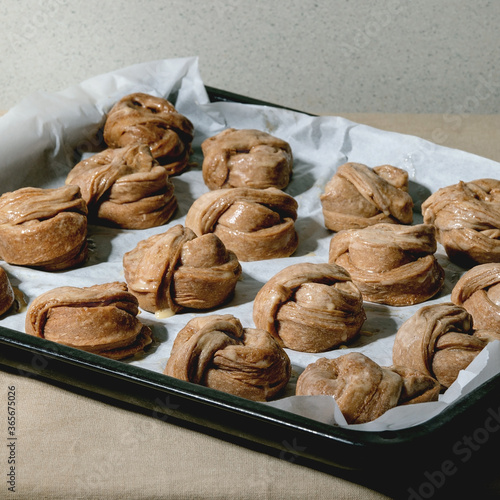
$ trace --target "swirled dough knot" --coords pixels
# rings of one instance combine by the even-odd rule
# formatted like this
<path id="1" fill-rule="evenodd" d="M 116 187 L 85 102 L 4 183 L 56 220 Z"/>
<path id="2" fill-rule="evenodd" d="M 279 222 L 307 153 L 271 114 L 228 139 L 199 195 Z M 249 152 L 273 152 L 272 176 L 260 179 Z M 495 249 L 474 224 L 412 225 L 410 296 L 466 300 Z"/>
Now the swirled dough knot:
<path id="1" fill-rule="evenodd" d="M 66 286 L 55 288 L 37 297 L 28 308 L 25 327 L 26 333 L 62 344 L 114 359 L 123 359 L 140 351 L 152 341 L 152 334 L 150 328 L 144 325 L 137 319 L 138 307 L 137 299 L 128 291 L 125 283 L 115 282 L 81 288 Z"/>
<path id="2" fill-rule="evenodd" d="M 212 137 L 205 140 L 201 146 L 204 157 L 202 167 L 203 179 L 210 190 L 215 189 L 237 187 L 246 187 L 262 189 L 270 187 L 284 189 L 289 183 L 292 172 L 293 158 L 290 145 L 285 141 L 260 130 L 250 129 L 239 129 L 229 128 Z"/>
<path id="3" fill-rule="evenodd" d="M 137 143 L 149 145 L 153 156 L 167 171 L 170 176 L 181 172 L 187 167 L 190 155 L 194 131 L 193 125 L 190 120 L 178 112 L 168 100 L 143 93 L 134 93 L 124 97 L 113 106 L 107 116 L 104 128 L 104 140 L 109 147 L 118 148 Z"/>
<path id="4" fill-rule="evenodd" d="M 3 194 L 0 198 L 0 258 L 11 264 L 34 267 L 48 271 L 67 269 L 81 264 L 87 258 L 87 205 L 81 196 L 79 186 L 64 186 L 59 188 L 47 189 L 28 187 Z"/>
<path id="5" fill-rule="evenodd" d="M 390 223 L 411 224 L 413 220 L 413 202 L 411 197 L 408 193 L 408 175 L 406 171 L 390 165 L 381 165 L 372 169 L 363 164 L 355 163 L 347 163 L 340 166 L 325 188 L 324 194 L 320 196 L 326 228 L 334 231 L 361 228 L 380 223 Z"/>
<path id="6" fill-rule="evenodd" d="M 492 331 L 478 330 L 474 331 L 472 317 L 465 309 L 450 302 L 424 306 L 405 322 L 399 329 L 396 335 L 393 347 L 393 363 L 415 369 L 437 379 L 443 388 L 448 388 L 456 379 L 460 370 L 465 369 L 485 346 L 490 341 L 500 337 Z"/>
<path id="7" fill-rule="evenodd" d="M 500 262 L 500 181 L 493 179 L 481 179 L 470 182 L 462 182 L 439 189 L 422 203 L 422 211 L 424 222 L 432 224 L 436 227 L 438 240 L 443 246 L 450 259 L 458 264 L 466 267 L 491 262 Z"/>
<path id="8" fill-rule="evenodd" d="M 363 354 L 354 352 L 333 359 L 321 358 L 314 363 L 309 364 L 297 379 L 296 394 L 300 396 L 305 395 L 333 395 L 348 424 L 356 424 L 365 423 L 376 419 L 390 409 L 399 405 L 437 400 L 439 392 L 439 385 L 435 379 L 419 372 L 405 367 L 382 367 Z"/>
<path id="9" fill-rule="evenodd" d="M 275 188 L 258 189 L 250 188 L 229 188 L 211 191 L 204 194 L 194 202 L 187 213 L 185 225 L 193 230 L 197 235 L 201 235 L 213 232 L 222 240 L 226 247 L 234 252 L 240 261 L 252 261 L 276 258 L 287 257 L 294 253 L 298 245 L 298 239 L 295 227 L 295 221 L 297 217 L 297 202 L 293 197 Z"/>
<path id="10" fill-rule="evenodd" d="M 297 351 L 310 352 L 322 352 L 352 340 L 359 332 L 366 318 L 361 293 L 352 281 L 346 270 L 334 264 L 325 264 L 302 263 L 289 266 L 276 274 L 260 289 L 254 300 L 253 317 L 256 327 L 266 330 L 278 339 L 284 346 Z"/>
<path id="11" fill-rule="evenodd" d="M 0 316 L 1 316 L 10 309 L 13 304 L 15 300 L 15 295 L 8 276 L 4 269 L 0 266 Z"/>
<path id="12" fill-rule="evenodd" d="M 488 263 L 475 266 L 464 274 L 462 276 L 453 288 L 451 296 L 452 302 L 465 308 L 472 316 L 475 329 L 482 329 L 500 332 L 500 263 Z"/>
<path id="13" fill-rule="evenodd" d="M 269 333 L 259 329 L 243 328 L 239 320 L 231 315 L 211 315 L 192 319 L 176 336 L 164 373 L 175 378 L 199 384 L 248 399 L 259 401 L 270 400 L 280 393 L 289 381 L 291 373 L 291 363 L 286 353 Z"/>
<path id="14" fill-rule="evenodd" d="M 115 149 L 109 148 L 75 165 L 66 178 L 65 184 L 79 186 L 83 197 L 88 206 L 89 218 L 95 222 L 108 224 L 127 229 L 143 229 L 163 225 L 171 218 L 177 206 L 177 201 L 174 195 L 174 188 L 165 169 L 158 164 L 154 159 L 148 146 L 140 144 L 136 144 Z"/>
<path id="15" fill-rule="evenodd" d="M 402 306 L 420 303 L 432 297 L 442 288 L 444 281 L 444 272 L 434 255 L 437 245 L 433 226 L 425 224 L 410 226 L 395 224 L 380 223 L 366 228 L 340 231 L 331 238 L 329 253 L 329 262 L 338 264 L 348 271 L 353 281 L 359 288 L 365 301 L 380 303 L 396 306 Z"/>
<path id="16" fill-rule="evenodd" d="M 235 254 L 227 249 L 219 238 L 213 234 L 207 234 L 199 237 L 190 229 L 177 224 L 162 234 L 154 235 L 138 243 L 136 247 L 124 255 L 123 260 L 125 279 L 131 292 L 137 297 L 142 309 L 162 315 L 167 312 L 174 313 L 184 308 L 208 309 L 222 304 L 231 296 L 242 271 L 241 266 Z"/>

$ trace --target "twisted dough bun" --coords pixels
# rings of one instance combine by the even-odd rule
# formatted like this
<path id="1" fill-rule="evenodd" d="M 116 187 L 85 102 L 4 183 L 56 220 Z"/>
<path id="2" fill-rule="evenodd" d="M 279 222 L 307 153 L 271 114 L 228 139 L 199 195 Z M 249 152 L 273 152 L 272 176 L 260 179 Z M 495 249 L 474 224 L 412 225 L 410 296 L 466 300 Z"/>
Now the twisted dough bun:
<path id="1" fill-rule="evenodd" d="M 191 319 L 176 337 L 164 373 L 172 377 L 202 385 L 238 396 L 257 401 L 267 401 L 276 396 L 288 383 L 291 373 L 291 363 L 286 353 L 271 335 L 261 329 L 243 328 L 238 319 L 231 315 L 213 315 Z"/>
<path id="2" fill-rule="evenodd" d="M 124 97 L 114 105 L 108 114 L 104 128 L 104 140 L 109 147 L 118 148 L 137 143 L 149 145 L 153 156 L 167 171 L 169 175 L 177 174 L 183 171 L 188 165 L 194 131 L 193 125 L 189 119 L 177 112 L 174 106 L 165 99 L 142 93 L 134 93 Z"/>
<path id="3" fill-rule="evenodd" d="M 351 424 L 365 423 L 376 419 L 390 409 L 399 405 L 416 403 L 437 400 L 440 389 L 439 385 L 435 379 L 419 372 L 405 367 L 382 367 L 361 353 L 352 352 L 334 359 L 321 358 L 307 367 L 297 379 L 296 395 L 330 395 L 334 397 L 347 422 Z"/>
<path id="4" fill-rule="evenodd" d="M 295 221 L 297 217 L 297 203 L 294 198 L 275 188 L 260 189 L 246 188 L 228 188 L 205 193 L 194 202 L 187 213 L 185 225 L 193 230 L 197 235 L 201 235 L 213 232 L 222 240 L 226 247 L 234 252 L 240 261 L 251 261 L 287 257 L 294 253 L 298 245 L 298 238 L 295 229 Z"/>
<path id="5" fill-rule="evenodd" d="M 360 290 L 365 301 L 380 303 L 396 306 L 402 306 L 420 303 L 435 295 L 442 288 L 444 281 L 444 271 L 433 255 L 437 247 L 433 225 L 406 226 L 393 224 L 382 223 L 359 230 L 352 229 L 339 232 L 331 239 L 329 253 L 329 262 L 338 264 L 348 271 L 353 281 Z"/>
<path id="6" fill-rule="evenodd" d="M 371 169 L 365 165 L 357 163 L 346 163 L 338 168 L 337 172 L 326 185 L 324 194 L 320 196 L 326 228 L 336 231 L 347 229 L 363 228 L 378 223 L 392 223 L 411 224 L 413 220 L 413 202 L 411 197 L 408 193 L 408 175 L 406 171 L 390 165 L 383 165 Z"/>
<path id="7" fill-rule="evenodd" d="M 189 229 L 177 224 L 164 233 L 152 236 L 142 241 L 131 251 L 126 253 L 123 258 L 125 276 L 130 292 L 136 296 L 142 309 L 164 316 L 175 313 L 184 308 L 207 309 L 220 305 L 226 301 L 234 291 L 237 282 L 242 272 L 240 263 L 233 252 L 227 250 L 219 238 L 212 233 L 198 237 Z"/>
<path id="8" fill-rule="evenodd" d="M 87 206 L 80 194 L 79 186 L 64 186 L 56 189 L 45 189 L 28 187 L 4 194 L 0 198 L 0 258 L 11 264 L 34 267 L 48 271 L 62 270 L 77 266 L 87 258 Z"/>
<path id="9" fill-rule="evenodd" d="M 163 225 L 171 218 L 177 206 L 177 201 L 174 195 L 174 186 L 169 180 L 167 172 L 154 159 L 148 146 L 137 144 L 116 149 L 109 148 L 75 165 L 66 178 L 65 184 L 79 186 L 83 198 L 88 205 L 89 219 L 127 229 L 143 229 Z"/>
<path id="10" fill-rule="evenodd" d="M 278 339 L 284 346 L 297 351 L 310 352 L 322 352 L 352 340 L 358 333 L 366 318 L 361 294 L 345 270 L 334 264 L 326 264 L 301 263 L 289 266 L 276 274 L 260 289 L 254 300 L 253 317 L 256 327 L 266 330 Z"/>
<path id="11" fill-rule="evenodd" d="M 486 345 L 490 340 L 500 339 L 500 335 L 494 332 L 482 330 L 474 331 L 472 327 L 472 317 L 465 309 L 452 303 L 443 303 L 424 306 L 401 326 L 396 335 L 393 347 L 393 363 L 415 369 L 437 379 L 443 388 L 448 388 L 456 379 L 460 370 L 465 369 Z"/>
<path id="12" fill-rule="evenodd" d="M 237 130 L 233 128 L 229 128 L 216 135 L 205 140 L 201 146 L 204 157 L 202 167 L 203 179 L 210 190 L 215 189 L 237 187 L 248 187 L 262 189 L 269 187 L 283 189 L 288 186 L 292 172 L 293 160 L 291 148 L 287 142 L 262 131 L 251 129 Z"/>
<path id="13" fill-rule="evenodd" d="M 10 309 L 14 302 L 15 298 L 14 292 L 7 274 L 4 269 L 0 266 L 0 316 L 1 316 Z"/>
<path id="14" fill-rule="evenodd" d="M 478 265 L 469 270 L 461 277 L 452 290 L 451 301 L 457 305 L 465 308 L 472 316 L 475 329 L 482 329 L 500 331 L 500 263 L 488 263 L 486 264 Z"/>
<path id="15" fill-rule="evenodd" d="M 53 289 L 37 297 L 28 308 L 25 327 L 26 333 L 62 344 L 114 359 L 121 359 L 135 354 L 151 343 L 151 330 L 137 319 L 138 309 L 137 299 L 128 291 L 125 283 L 115 282 L 83 288 L 66 286 Z"/>
<path id="16" fill-rule="evenodd" d="M 422 205 L 422 212 L 425 223 L 435 224 L 438 240 L 443 246 L 450 259 L 460 265 L 467 267 L 477 264 L 492 262 L 500 262 L 500 181 L 493 179 L 481 179 L 470 182 L 463 182 L 440 189 L 431 195 Z"/>

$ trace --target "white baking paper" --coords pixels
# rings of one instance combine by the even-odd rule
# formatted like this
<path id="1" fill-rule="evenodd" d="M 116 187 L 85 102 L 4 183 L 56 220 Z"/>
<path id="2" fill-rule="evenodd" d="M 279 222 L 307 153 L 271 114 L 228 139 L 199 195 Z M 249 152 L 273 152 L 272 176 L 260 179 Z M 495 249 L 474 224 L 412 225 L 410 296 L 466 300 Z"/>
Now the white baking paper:
<path id="1" fill-rule="evenodd" d="M 382 131 L 333 116 L 314 117 L 305 114 L 273 107 L 222 102 L 210 103 L 198 69 L 197 57 L 148 62 L 95 77 L 59 93 L 39 93 L 29 96 L 0 118 L 0 194 L 25 186 L 54 187 L 63 185 L 67 174 L 81 156 L 92 154 L 99 146 L 100 132 L 107 110 L 124 95 L 139 91 L 167 98 L 195 125 L 193 167 L 172 179 L 180 208 L 166 226 L 143 230 L 123 230 L 89 226 L 90 258 L 84 266 L 64 272 L 50 273 L 2 263 L 14 286 L 22 293 L 27 304 L 44 291 L 64 285 L 83 287 L 113 281 L 124 281 L 122 255 L 151 235 L 166 231 L 171 225 L 184 224 L 186 214 L 193 201 L 208 190 L 202 180 L 200 143 L 205 139 L 228 127 L 260 129 L 289 141 L 294 155 L 293 179 L 285 191 L 296 198 L 299 208 L 296 226 L 300 242 L 296 253 L 288 258 L 242 264 L 243 274 L 232 301 L 216 311 L 237 316 L 245 327 L 253 327 L 252 310 L 255 295 L 268 278 L 287 266 L 300 262 L 328 262 L 328 248 L 332 233 L 325 229 L 319 197 L 338 166 L 348 161 L 363 163 L 371 167 L 383 164 L 390 164 L 406 169 L 410 176 L 410 191 L 416 206 L 415 223 L 420 222 L 419 205 L 436 189 L 460 181 L 495 176 L 500 168 L 496 162 L 460 151 L 439 146 L 415 137 Z M 293 377 L 283 398 L 270 404 L 323 422 L 347 426 L 331 397 L 306 398 L 293 396 L 296 378 L 307 365 L 320 357 L 337 357 L 349 351 L 361 352 L 383 366 L 392 365 L 392 341 L 399 326 L 422 306 L 396 307 L 365 303 L 367 317 L 360 338 L 348 346 L 318 354 L 301 353 L 287 350 L 293 364 Z M 500 365 L 500 350 L 497 342 L 485 349 L 438 402 L 395 408 L 373 422 L 348 427 L 363 430 L 397 429 L 415 425 L 430 418 L 498 372 Z M 155 342 L 145 355 L 139 355 L 125 362 L 161 373 L 165 367 L 175 335 L 192 317 L 215 312 L 182 312 L 170 318 L 159 319 L 153 314 L 141 311 L 140 319 L 153 328 Z M 437 255 L 446 273 L 446 284 L 441 293 L 427 303 L 449 301 L 451 289 L 464 270 L 450 263 L 440 247 Z M 25 307 L 1 317 L 0 325 L 24 332 Z"/>

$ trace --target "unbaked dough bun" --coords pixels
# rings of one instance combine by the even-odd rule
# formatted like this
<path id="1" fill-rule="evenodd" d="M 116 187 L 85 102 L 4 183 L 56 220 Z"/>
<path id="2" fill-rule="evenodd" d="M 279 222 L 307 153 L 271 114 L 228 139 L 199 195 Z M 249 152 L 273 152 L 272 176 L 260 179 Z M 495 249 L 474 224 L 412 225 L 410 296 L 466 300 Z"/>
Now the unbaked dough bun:
<path id="1" fill-rule="evenodd" d="M 235 254 L 227 249 L 219 238 L 211 233 L 197 237 L 193 231 L 180 225 L 175 225 L 163 233 L 154 235 L 139 242 L 135 248 L 124 254 L 123 261 L 125 279 L 131 292 L 136 296 L 142 309 L 164 317 L 175 313 L 185 308 L 198 309 L 208 309 L 219 306 L 228 300 L 232 295 L 242 271 L 241 266 Z"/>
<path id="2" fill-rule="evenodd" d="M 143 93 L 134 93 L 124 97 L 114 105 L 107 115 L 104 127 L 104 140 L 109 147 L 118 148 L 137 143 L 149 145 L 154 158 L 166 169 L 169 175 L 179 174 L 187 167 L 192 149 L 191 145 L 194 134 L 194 127 L 190 120 L 178 112 L 172 104 L 166 99 Z"/>
<path id="3" fill-rule="evenodd" d="M 108 148 L 78 163 L 68 174 L 65 183 L 79 186 L 83 198 L 88 206 L 90 220 L 95 223 L 110 225 L 126 229 L 144 229 L 163 225 L 171 218 L 177 207 L 177 202 L 174 192 L 174 188 L 165 169 L 155 161 L 148 146 L 136 144 L 115 149 Z"/>
<path id="4" fill-rule="evenodd" d="M 404 170 L 394 166 L 386 165 L 377 166 L 372 169 L 363 164 L 350 162 L 341 165 L 326 186 L 321 198 L 325 226 L 332 231 L 361 228 L 383 222 L 388 223 L 411 224 L 413 220 L 413 201 L 408 192 L 408 173 Z"/>
<path id="5" fill-rule="evenodd" d="M 286 387 L 291 375 L 291 365 L 289 357 L 272 335 L 262 329 L 244 328 L 239 320 L 231 315 L 210 315 L 191 319 L 176 337 L 164 373 L 175 378 L 191 382 L 255 401 L 266 401 L 274 398 Z"/>
<path id="6" fill-rule="evenodd" d="M 438 382 L 431 377 L 409 368 L 396 366 L 382 367 L 362 353 L 352 352 L 333 359 L 321 358 L 315 362 L 308 365 L 298 378 L 296 389 L 296 395 L 300 396 L 321 395 L 329 395 L 334 397 L 348 424 L 360 424 L 375 420 L 389 410 L 399 405 L 412 404 L 437 400 L 440 388 Z"/>
<path id="7" fill-rule="evenodd" d="M 253 317 L 256 327 L 266 330 L 278 339 L 285 347 L 301 352 L 322 352 L 349 342 L 357 336 L 366 318 L 361 293 L 352 281 L 347 271 L 339 266 L 325 263 L 299 263 L 287 267 L 276 274 L 260 289 L 254 300 Z"/>
<path id="8" fill-rule="evenodd" d="M 393 363 L 415 369 L 437 379 L 443 388 L 448 388 L 456 379 L 460 371 L 466 368 L 489 342 L 496 339 L 500 339 L 500 333 L 489 330 L 474 330 L 472 317 L 464 308 L 449 302 L 424 306 L 402 324 L 396 334 L 393 347 Z"/>
<path id="9" fill-rule="evenodd" d="M 11 284 L 8 276 L 5 270 L 0 266 L 0 317 L 9 310 L 13 304 L 15 300 L 15 295 Z"/>
<path id="10" fill-rule="evenodd" d="M 202 166 L 203 180 L 210 190 L 215 189 L 237 187 L 246 187 L 262 189 L 272 187 L 283 189 L 288 186 L 292 174 L 293 160 L 292 150 L 289 143 L 270 134 L 259 130 L 251 129 L 239 129 L 229 128 L 203 141 L 201 146 L 204 157 Z"/>
<path id="11" fill-rule="evenodd" d="M 141 323 L 137 317 L 139 311 L 137 299 L 128 291 L 125 283 L 114 282 L 81 288 L 69 286 L 59 287 L 46 292 L 35 298 L 28 308 L 25 325 L 26 333 L 72 347 L 114 359 L 121 359 L 134 355 L 152 342 L 152 333 L 149 327 Z"/>
<path id="12" fill-rule="evenodd" d="M 85 261 L 88 255 L 87 238 L 87 206 L 81 195 L 79 187 L 70 185 L 52 189 L 46 189 L 27 187 L 3 194 L 0 198 L 0 258 L 10 264 L 33 267 L 47 271 L 56 271 L 75 267 Z"/>
<path id="13" fill-rule="evenodd" d="M 294 253 L 298 245 L 298 238 L 295 228 L 298 204 L 293 197 L 275 188 L 258 189 L 252 188 L 228 188 L 208 192 L 199 197 L 191 206 L 186 216 L 185 225 L 190 228 L 198 235 L 213 233 L 221 239 L 227 248 L 234 252 L 240 261 L 253 261 L 287 257 Z"/>
<path id="14" fill-rule="evenodd" d="M 492 179 L 479 179 L 469 182 L 462 182 L 440 189 L 427 198 L 422 205 L 422 212 L 425 223 L 433 224 L 436 228 L 438 241 L 442 244 L 450 260 L 464 267 L 471 267 L 477 264 L 493 262 L 500 262 L 500 180 Z"/>
<path id="15" fill-rule="evenodd" d="M 452 302 L 465 308 L 471 315 L 473 319 L 473 324 L 475 329 L 481 329 L 492 330 L 500 332 L 500 263 L 488 263 L 475 266 L 462 275 L 452 290 L 451 298 Z"/>
<path id="16" fill-rule="evenodd" d="M 361 292 L 365 301 L 397 306 L 413 305 L 423 302 L 437 294 L 444 284 L 444 271 L 434 255 L 437 245 L 433 226 L 423 224 L 411 226 L 381 223 L 365 228 L 340 231 L 332 237 L 329 250 L 329 261 L 345 268 Z"/>

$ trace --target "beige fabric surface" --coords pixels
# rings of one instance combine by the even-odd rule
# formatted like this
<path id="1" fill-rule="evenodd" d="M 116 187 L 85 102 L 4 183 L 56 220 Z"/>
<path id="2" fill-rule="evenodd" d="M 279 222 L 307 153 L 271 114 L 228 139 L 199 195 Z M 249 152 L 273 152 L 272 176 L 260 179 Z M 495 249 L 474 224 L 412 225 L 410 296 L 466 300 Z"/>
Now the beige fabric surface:
<path id="1" fill-rule="evenodd" d="M 358 123 L 362 123 L 379 129 L 413 135 L 423 138 L 439 145 L 458 149 L 500 162 L 500 115 L 481 115 L 417 114 L 384 114 L 352 113 L 340 115 Z"/>
<path id="2" fill-rule="evenodd" d="M 220 439 L 164 421 L 113 406 L 57 388 L 45 383 L 0 371 L 1 399 L 7 401 L 7 386 L 15 384 L 17 407 L 17 476 L 16 495 L 9 494 L 4 483 L 0 488 L 0 498 L 73 499 L 210 499 L 274 499 L 341 498 L 383 499 L 387 497 L 336 477 L 229 443 Z M 5 417 L 0 423 L 0 436 L 7 436 Z"/>
<path id="3" fill-rule="evenodd" d="M 143 498 L 208 499 L 222 498 L 235 499 L 381 499 L 385 496 L 347 480 L 240 446 L 172 423 L 134 412 L 30 378 L 18 375 L 15 371 L 0 371 L 0 397 L 4 408 L 0 422 L 0 436 L 5 442 L 7 435 L 6 401 L 9 386 L 16 386 L 16 493 L 8 492 L 6 481 L 8 447 L 2 445 L 0 498 L 45 499 L 139 499 Z M 450 118 L 439 115 L 344 115 L 351 119 L 384 129 L 419 135 L 430 140 L 440 127 L 446 131 L 446 140 L 434 141 L 498 160 L 500 156 L 498 135 L 500 122 L 498 116 L 475 116 L 459 117 L 460 126 L 451 127 Z M 485 482 L 482 487 L 494 496 L 500 491 L 494 483 Z"/>

